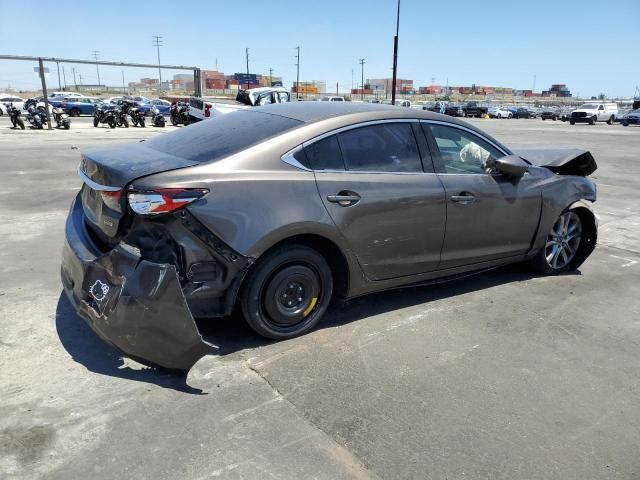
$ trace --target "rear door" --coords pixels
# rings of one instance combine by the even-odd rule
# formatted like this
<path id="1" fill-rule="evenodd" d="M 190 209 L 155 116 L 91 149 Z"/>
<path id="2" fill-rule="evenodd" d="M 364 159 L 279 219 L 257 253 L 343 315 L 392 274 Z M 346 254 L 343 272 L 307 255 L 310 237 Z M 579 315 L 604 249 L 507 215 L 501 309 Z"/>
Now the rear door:
<path id="1" fill-rule="evenodd" d="M 502 149 L 468 129 L 456 125 L 440 122 L 423 123 L 433 155 L 437 173 L 445 188 L 447 203 L 447 219 L 446 232 L 442 252 L 440 268 L 446 268 L 513 256 L 526 253 L 530 249 L 539 221 L 541 209 L 541 191 L 528 173 L 518 179 L 510 178 L 496 172 L 491 166 L 492 161 L 507 154 Z"/>
<path id="2" fill-rule="evenodd" d="M 305 145 L 306 159 L 315 171 L 318 190 L 329 214 L 356 256 L 367 277 L 373 280 L 380 280 L 426 272 L 438 268 L 445 227 L 445 198 L 442 184 L 434 172 L 425 138 L 421 133 L 417 122 L 388 122 L 384 121 L 351 127 Z"/>

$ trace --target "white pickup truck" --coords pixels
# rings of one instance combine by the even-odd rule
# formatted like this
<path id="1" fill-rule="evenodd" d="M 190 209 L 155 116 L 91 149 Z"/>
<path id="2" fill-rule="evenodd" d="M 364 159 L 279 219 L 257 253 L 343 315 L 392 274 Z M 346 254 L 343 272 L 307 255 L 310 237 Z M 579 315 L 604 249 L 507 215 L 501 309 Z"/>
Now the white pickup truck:
<path id="1" fill-rule="evenodd" d="M 238 110 L 247 108 L 275 103 L 283 103 L 291 101 L 290 93 L 284 87 L 261 87 L 244 90 L 240 90 L 236 96 L 235 100 L 227 97 L 191 97 L 189 103 L 189 114 L 192 121 L 198 121 L 212 118 Z"/>

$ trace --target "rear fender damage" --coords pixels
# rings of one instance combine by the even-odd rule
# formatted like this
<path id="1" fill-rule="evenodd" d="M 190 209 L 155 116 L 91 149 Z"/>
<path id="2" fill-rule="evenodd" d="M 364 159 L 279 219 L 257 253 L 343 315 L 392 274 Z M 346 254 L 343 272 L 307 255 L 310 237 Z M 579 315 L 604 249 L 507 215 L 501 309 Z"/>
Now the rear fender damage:
<path id="1" fill-rule="evenodd" d="M 166 231 L 176 228 L 192 230 L 193 236 L 185 235 L 180 242 L 198 241 L 202 248 L 193 256 L 185 258 L 179 241 L 168 241 L 172 235 L 160 235 L 153 227 L 149 230 L 132 229 L 136 234 L 127 236 L 106 253 L 102 253 L 92 239 L 84 224 L 80 202 L 75 201 L 66 223 L 66 240 L 63 252 L 61 275 L 65 293 L 80 315 L 101 338 L 118 349 L 125 355 L 146 364 L 177 370 L 188 370 L 204 355 L 215 352 L 218 347 L 203 339 L 195 322 L 189 299 L 204 300 L 221 297 L 218 314 L 223 314 L 232 308 L 239 285 L 251 263 L 251 259 L 239 256 L 212 234 L 207 234 L 209 244 L 204 244 L 197 236 L 206 234 L 202 225 L 186 213 L 167 222 Z M 195 276 L 193 268 L 184 270 L 187 265 L 198 265 L 199 258 L 218 264 L 215 276 L 206 270 Z M 204 284 L 205 295 L 200 294 Z"/>

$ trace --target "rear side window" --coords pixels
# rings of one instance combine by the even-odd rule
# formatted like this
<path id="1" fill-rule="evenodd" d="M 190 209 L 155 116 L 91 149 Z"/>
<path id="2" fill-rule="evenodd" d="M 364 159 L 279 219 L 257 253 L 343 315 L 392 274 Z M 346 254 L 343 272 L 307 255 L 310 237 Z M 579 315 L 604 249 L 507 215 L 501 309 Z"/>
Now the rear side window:
<path id="1" fill-rule="evenodd" d="M 405 172 L 422 172 L 421 162 L 417 144 L 410 123 L 388 123 L 384 124 L 356 128 L 340 134 L 340 143 L 347 170 L 358 171 Z"/>
<path id="2" fill-rule="evenodd" d="M 304 149 L 308 162 L 312 169 L 317 170 L 344 170 L 344 165 L 338 140 L 336 134 L 313 143 Z"/>
<path id="3" fill-rule="evenodd" d="M 285 117 L 248 110 L 244 110 L 227 114 L 211 120 L 205 120 L 173 132 L 161 135 L 147 141 L 145 145 L 150 148 L 182 158 L 201 163 L 214 161 L 239 152 L 254 145 L 299 126 L 304 122 Z"/>

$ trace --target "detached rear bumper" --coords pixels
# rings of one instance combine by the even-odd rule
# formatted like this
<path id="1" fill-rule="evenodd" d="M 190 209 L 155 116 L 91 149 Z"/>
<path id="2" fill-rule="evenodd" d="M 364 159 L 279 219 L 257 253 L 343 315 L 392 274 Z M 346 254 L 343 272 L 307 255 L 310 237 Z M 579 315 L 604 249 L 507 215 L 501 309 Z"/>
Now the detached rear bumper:
<path id="1" fill-rule="evenodd" d="M 80 202 L 76 199 L 72 205 L 65 225 L 66 241 L 63 249 L 61 274 L 64 291 L 78 313 L 103 340 L 119 349 L 125 355 L 145 363 L 171 369 L 188 370 L 204 355 L 213 351 L 216 347 L 202 339 L 190 311 L 180 285 L 175 265 L 155 263 L 142 259 L 136 249 L 122 243 L 106 254 L 100 253 L 89 236 L 84 223 L 84 216 Z"/>

